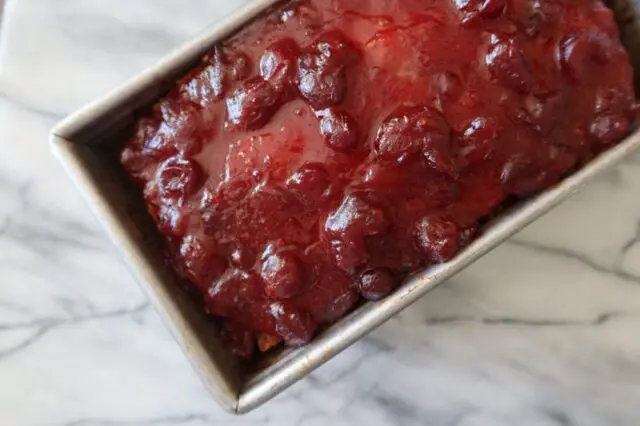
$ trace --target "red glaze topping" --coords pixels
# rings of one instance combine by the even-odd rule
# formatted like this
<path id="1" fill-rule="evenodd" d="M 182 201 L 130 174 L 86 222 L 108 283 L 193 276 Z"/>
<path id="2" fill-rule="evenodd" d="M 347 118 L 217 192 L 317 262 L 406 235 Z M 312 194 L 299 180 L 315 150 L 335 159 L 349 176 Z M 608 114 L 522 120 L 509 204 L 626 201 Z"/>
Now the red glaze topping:
<path id="1" fill-rule="evenodd" d="M 225 318 L 224 333 L 235 353 L 246 359 L 281 342 L 297 347 L 309 341 L 319 327 L 335 321 L 350 311 L 361 297 L 376 301 L 394 290 L 403 276 L 422 267 L 452 259 L 475 235 L 478 224 L 512 196 L 524 196 L 543 190 L 626 135 L 635 113 L 632 71 L 610 11 L 598 0 L 375 0 L 301 0 L 274 9 L 216 48 L 139 122 L 120 159 L 128 172 L 143 189 L 149 211 L 166 237 L 176 267 L 205 297 L 208 313 Z"/>

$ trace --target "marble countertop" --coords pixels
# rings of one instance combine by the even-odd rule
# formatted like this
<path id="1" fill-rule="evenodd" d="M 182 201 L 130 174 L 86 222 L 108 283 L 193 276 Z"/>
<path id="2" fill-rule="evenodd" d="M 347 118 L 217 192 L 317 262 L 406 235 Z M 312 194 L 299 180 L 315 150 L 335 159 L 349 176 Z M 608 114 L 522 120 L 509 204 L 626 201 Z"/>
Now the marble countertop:
<path id="1" fill-rule="evenodd" d="M 115 254 L 47 147 L 48 129 L 63 116 L 119 84 L 242 3 L 236 1 L 180 0 L 7 0 L 0 29 L 0 361 L 0 424 L 8 426 L 99 426 L 306 425 L 553 426 L 638 426 L 640 415 L 640 155 L 635 156 L 541 220 L 264 407 L 237 419 L 224 414 L 210 398 L 158 317 Z"/>

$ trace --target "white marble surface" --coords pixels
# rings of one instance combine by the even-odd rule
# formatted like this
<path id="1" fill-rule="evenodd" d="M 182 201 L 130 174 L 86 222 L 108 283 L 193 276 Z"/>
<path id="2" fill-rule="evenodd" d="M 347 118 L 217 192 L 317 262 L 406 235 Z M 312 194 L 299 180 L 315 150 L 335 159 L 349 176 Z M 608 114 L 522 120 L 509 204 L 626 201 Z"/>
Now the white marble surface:
<path id="1" fill-rule="evenodd" d="M 47 148 L 47 131 L 59 118 L 115 86 L 242 2 L 223 0 L 7 0 L 0 37 L 0 426 L 103 426 L 287 425 L 572 426 L 638 426 L 640 415 L 640 154 L 634 157 L 521 234 L 263 408 L 237 420 L 222 413 L 207 394 L 156 315 L 115 254 Z"/>

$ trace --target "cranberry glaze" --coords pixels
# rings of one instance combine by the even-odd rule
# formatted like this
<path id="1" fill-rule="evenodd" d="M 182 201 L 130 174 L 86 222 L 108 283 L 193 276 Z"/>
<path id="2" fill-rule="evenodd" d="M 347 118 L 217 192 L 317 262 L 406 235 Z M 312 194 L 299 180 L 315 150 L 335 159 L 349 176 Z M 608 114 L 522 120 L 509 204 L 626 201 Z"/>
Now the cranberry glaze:
<path id="1" fill-rule="evenodd" d="M 478 224 L 507 200 L 540 192 L 624 137 L 635 115 L 632 71 L 611 13 L 599 0 L 305 0 L 290 2 L 264 15 L 234 36 L 214 47 L 198 66 L 137 121 L 135 132 L 122 152 L 121 161 L 131 177 L 142 187 L 149 211 L 166 239 L 175 268 L 204 296 L 207 313 L 224 319 L 224 332 L 235 354 L 249 359 L 257 347 L 265 351 L 281 342 L 294 347 L 310 342 L 317 329 L 346 315 L 360 299 L 379 300 L 394 290 L 404 276 L 420 268 L 449 260 L 473 239 Z"/>

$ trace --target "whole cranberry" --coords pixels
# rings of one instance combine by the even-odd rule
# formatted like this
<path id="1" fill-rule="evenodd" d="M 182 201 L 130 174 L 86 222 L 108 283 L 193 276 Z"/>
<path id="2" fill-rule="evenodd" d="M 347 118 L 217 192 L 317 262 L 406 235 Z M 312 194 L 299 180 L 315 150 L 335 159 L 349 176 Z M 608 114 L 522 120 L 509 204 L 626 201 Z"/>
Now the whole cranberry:
<path id="1" fill-rule="evenodd" d="M 347 83 L 346 68 L 354 54 L 354 50 L 350 43 L 338 32 L 332 32 L 322 36 L 314 45 L 315 50 L 304 54 L 298 58 L 297 71 L 298 89 L 301 95 L 310 103 L 312 107 L 319 110 L 340 104 L 345 97 Z"/>
<path id="2" fill-rule="evenodd" d="M 573 150 L 561 145 L 549 145 L 546 150 L 545 161 L 549 166 L 549 169 L 560 170 L 564 173 L 571 171 L 576 166 L 578 161 L 578 154 Z"/>
<path id="3" fill-rule="evenodd" d="M 376 235 L 386 232 L 390 224 L 383 209 L 374 205 L 366 199 L 366 195 L 356 193 L 345 197 L 340 206 L 329 214 L 324 225 L 324 231 L 327 236 L 329 248 L 334 258 L 335 264 L 344 270 L 350 270 L 367 261 L 368 256 L 364 237 Z"/>
<path id="4" fill-rule="evenodd" d="M 332 178 L 322 164 L 318 163 L 306 163 L 297 170 L 287 181 L 287 188 L 295 194 L 301 202 L 310 206 L 320 206 L 323 202 L 330 194 L 332 186 Z"/>
<path id="5" fill-rule="evenodd" d="M 624 89 L 619 85 L 612 81 L 611 84 L 604 84 L 596 89 L 594 104 L 594 112 L 598 114 L 609 113 L 607 114 L 619 113 L 631 118 L 635 117 L 634 107 L 635 102 L 634 99 L 633 92 Z"/>
<path id="6" fill-rule="evenodd" d="M 405 176 L 401 165 L 394 164 L 390 164 L 383 162 L 372 162 L 364 167 L 362 171 L 361 178 L 357 183 L 357 187 L 384 193 L 393 193 L 399 185 L 403 185 L 405 181 Z"/>
<path id="7" fill-rule="evenodd" d="M 265 291 L 269 297 L 280 300 L 289 299 L 300 293 L 304 288 L 306 278 L 303 262 L 292 252 L 286 251 L 271 255 L 266 259 L 262 265 L 261 272 L 261 277 L 265 285 Z"/>
<path id="8" fill-rule="evenodd" d="M 358 280 L 358 288 L 361 295 L 366 299 L 372 301 L 377 301 L 389 295 L 397 286 L 397 280 L 389 269 L 381 268 L 365 272 L 361 274 Z"/>
<path id="9" fill-rule="evenodd" d="M 146 169 L 157 161 L 165 159 L 177 153 L 177 149 L 174 144 L 168 143 L 161 146 L 150 146 L 150 141 L 154 140 L 162 121 L 155 118 L 149 118 L 145 117 L 138 120 L 135 126 L 133 134 L 120 155 L 120 160 L 126 170 L 136 181 L 141 187 L 146 183 L 144 173 Z"/>
<path id="10" fill-rule="evenodd" d="M 596 27 L 591 27 L 588 29 L 580 30 L 570 33 L 563 38 L 558 45 L 558 54 L 562 69 L 567 77 L 574 83 L 579 83 L 591 68 L 597 64 L 606 64 L 610 59 L 611 51 L 614 47 L 611 38 L 601 30 Z"/>
<path id="11" fill-rule="evenodd" d="M 463 24 L 479 18 L 490 19 L 500 16 L 504 11 L 506 0 L 454 0 L 457 9 L 463 12 Z"/>
<path id="12" fill-rule="evenodd" d="M 208 306 L 212 314 L 223 316 L 229 316 L 236 312 L 242 312 L 243 310 L 250 309 L 252 305 L 261 302 L 264 298 L 264 293 L 258 276 L 252 273 L 248 273 L 240 270 L 235 270 L 229 269 L 221 278 L 214 282 L 208 293 Z"/>
<path id="13" fill-rule="evenodd" d="M 165 235 L 169 236 L 178 237 L 185 235 L 188 229 L 189 217 L 182 210 L 182 209 L 176 206 L 166 205 L 162 205 L 155 209 L 149 209 L 158 226 L 159 231 Z"/>
<path id="14" fill-rule="evenodd" d="M 467 126 L 458 140 L 460 152 L 460 156 L 470 165 L 478 163 L 483 161 L 490 157 L 496 150 L 496 144 L 501 131 L 501 127 L 498 120 L 492 117 L 477 117 Z"/>
<path id="15" fill-rule="evenodd" d="M 320 120 L 320 132 L 324 139 L 327 146 L 336 151 L 345 153 L 353 151 L 358 147 L 359 137 L 359 132 L 357 124 L 350 114 L 345 111 L 339 110 L 335 108 L 329 108 L 318 113 Z"/>
<path id="16" fill-rule="evenodd" d="M 306 312 L 297 309 L 281 302 L 275 302 L 270 305 L 271 312 L 276 321 L 276 331 L 283 339 L 288 346 L 295 347 L 303 346 L 311 341 L 315 332 L 317 325 L 311 316 Z"/>
<path id="17" fill-rule="evenodd" d="M 520 93 L 528 93 L 531 89 L 533 82 L 533 78 L 528 61 L 523 52 L 519 42 L 516 38 L 509 38 L 505 36 L 492 34 L 489 48 L 485 57 L 485 62 L 490 73 L 501 85 Z"/>
<path id="18" fill-rule="evenodd" d="M 271 118 L 277 111 L 281 105 L 281 99 L 280 95 L 269 82 L 265 81 L 258 76 L 248 80 L 239 88 L 226 100 L 227 114 L 227 123 L 232 129 L 243 130 L 255 130 L 260 128 L 267 124 Z"/>
<path id="19" fill-rule="evenodd" d="M 363 193 L 355 193 L 345 197 L 338 209 L 331 213 L 327 219 L 325 225 L 325 229 L 332 235 L 342 235 L 350 233 L 356 233 L 369 236 L 379 234 L 386 231 L 389 225 L 385 212 L 381 208 L 376 206 L 367 199 L 367 195 Z"/>
<path id="20" fill-rule="evenodd" d="M 356 235 L 349 235 L 342 238 L 337 238 L 330 241 L 329 249 L 337 266 L 346 271 L 352 271 L 364 263 L 369 259 L 369 254 L 363 237 Z"/>
<path id="21" fill-rule="evenodd" d="M 553 34 L 554 25 L 559 19 L 559 9 L 557 4 L 541 0 L 508 0 L 507 12 L 510 19 L 530 37 L 541 37 L 546 39 Z"/>
<path id="22" fill-rule="evenodd" d="M 276 321 L 271 312 L 270 303 L 266 297 L 256 302 L 244 306 L 233 313 L 233 317 L 239 322 L 243 323 L 253 331 L 257 333 L 264 333 L 272 335 L 276 335 Z"/>
<path id="23" fill-rule="evenodd" d="M 603 145 L 610 145 L 622 139 L 628 132 L 628 122 L 623 116 L 612 114 L 603 114 L 596 117 L 592 122 L 589 129 L 590 135 L 599 143 Z"/>
<path id="24" fill-rule="evenodd" d="M 220 100 L 225 97 L 229 88 L 235 82 L 246 79 L 251 74 L 251 62 L 248 56 L 242 52 L 237 52 L 229 55 L 225 54 L 220 46 L 215 46 L 210 54 L 206 56 L 200 70 L 180 86 L 180 90 L 184 97 L 201 106 L 206 107 L 212 103 Z"/>
<path id="25" fill-rule="evenodd" d="M 221 277 L 224 273 L 228 266 L 226 260 L 213 252 L 214 244 L 210 241 L 195 235 L 188 235 L 184 237 L 180 246 L 180 254 L 188 277 L 201 288 L 207 291 L 213 281 Z"/>
<path id="26" fill-rule="evenodd" d="M 379 157 L 402 163 L 420 153 L 424 156 L 430 166 L 443 173 L 453 173 L 455 167 L 451 144 L 451 130 L 440 113 L 426 106 L 415 106 L 405 105 L 397 108 L 384 120 L 379 129 L 374 145 L 374 151 Z"/>
<path id="27" fill-rule="evenodd" d="M 157 171 L 156 176 L 157 189 L 160 196 L 164 201 L 172 205 L 176 205 L 181 206 L 187 197 L 193 194 L 199 189 L 202 179 L 202 173 L 198 165 L 193 161 L 184 159 L 180 157 L 172 157 L 160 165 Z"/>
<path id="28" fill-rule="evenodd" d="M 297 60 L 300 50 L 295 40 L 289 38 L 285 38 L 275 42 L 266 48 L 260 62 L 260 72 L 261 76 L 280 92 L 287 92 L 294 86 L 297 70 Z"/>
<path id="29" fill-rule="evenodd" d="M 158 153 L 163 151 L 174 150 L 182 154 L 185 158 L 189 158 L 199 153 L 203 145 L 203 139 L 214 137 L 217 131 L 218 118 L 211 111 L 197 107 L 178 98 L 169 98 L 157 103 L 156 108 L 163 119 L 156 134 L 145 143 L 145 150 Z"/>
<path id="30" fill-rule="evenodd" d="M 509 112 L 511 116 L 543 135 L 548 135 L 554 129 L 556 124 L 559 120 L 565 107 L 565 98 L 561 95 L 548 96 L 543 98 L 529 94 L 524 99 L 523 108 L 519 108 Z"/>
<path id="31" fill-rule="evenodd" d="M 316 284 L 296 299 L 296 302 L 310 313 L 317 322 L 323 324 L 329 324 L 341 318 L 353 308 L 359 299 L 357 290 L 353 288 L 351 278 L 341 271 L 329 269 L 323 273 Z"/>
<path id="32" fill-rule="evenodd" d="M 434 215 L 427 215 L 417 223 L 417 240 L 418 246 L 427 257 L 428 260 L 435 263 L 442 263 L 450 260 L 458 253 L 460 246 L 460 235 L 461 231 L 456 223 L 442 215 Z"/>
<path id="33" fill-rule="evenodd" d="M 540 171 L 529 181 L 520 182 L 520 186 L 526 187 L 522 195 L 529 195 L 529 193 L 545 189 L 553 185 L 575 168 L 579 160 L 579 156 L 575 151 L 563 146 L 550 144 L 541 150 L 539 163 L 540 165 Z"/>
<path id="34" fill-rule="evenodd" d="M 200 70 L 182 84 L 180 90 L 185 98 L 204 107 L 212 103 L 223 99 L 230 85 L 228 77 L 227 59 L 221 47 L 216 45 L 208 55 L 203 59 L 203 63 Z"/>
<path id="35" fill-rule="evenodd" d="M 511 194 L 521 196 L 529 195 L 538 191 L 543 188 L 544 184 L 545 171 L 535 160 L 535 159 L 525 155 L 514 155 L 503 166 L 500 178 L 503 185 Z"/>
<path id="36" fill-rule="evenodd" d="M 167 153 L 172 154 L 172 149 L 167 146 L 164 151 L 157 152 L 152 149 L 153 147 L 147 145 L 157 133 L 161 124 L 161 120 L 156 117 L 141 117 L 136 123 L 133 131 L 133 135 L 127 146 L 135 148 L 139 150 L 144 150 L 151 158 L 160 159 Z"/>
<path id="37" fill-rule="evenodd" d="M 215 63 L 205 64 L 201 70 L 181 86 L 181 91 L 184 97 L 194 103 L 198 104 L 203 107 L 205 107 L 218 100 L 222 99 L 226 90 L 224 80 L 224 71 L 221 63 L 213 61 Z"/>
<path id="38" fill-rule="evenodd" d="M 305 53 L 298 60 L 298 89 L 303 98 L 307 100 L 314 109 L 321 109 L 340 104 L 344 98 L 346 91 L 346 73 L 343 65 L 329 60 L 320 54 L 316 53 Z"/>

